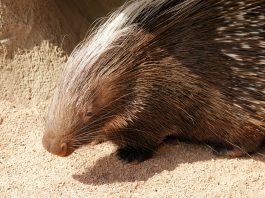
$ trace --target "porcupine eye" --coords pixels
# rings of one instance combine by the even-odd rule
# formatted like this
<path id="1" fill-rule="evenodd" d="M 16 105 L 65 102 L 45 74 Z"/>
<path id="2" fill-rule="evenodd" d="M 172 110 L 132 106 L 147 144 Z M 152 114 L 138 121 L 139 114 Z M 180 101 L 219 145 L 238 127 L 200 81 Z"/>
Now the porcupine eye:
<path id="1" fill-rule="evenodd" d="M 86 112 L 85 112 L 82 119 L 83 119 L 84 122 L 88 122 L 92 116 L 94 114 L 90 111 Z"/>
<path id="2" fill-rule="evenodd" d="M 87 117 L 92 117 L 93 113 L 91 112 L 86 112 L 85 115 Z"/>
<path id="3" fill-rule="evenodd" d="M 80 111 L 78 114 L 80 119 L 84 121 L 84 122 L 88 122 L 93 115 L 93 112 L 91 111 Z"/>

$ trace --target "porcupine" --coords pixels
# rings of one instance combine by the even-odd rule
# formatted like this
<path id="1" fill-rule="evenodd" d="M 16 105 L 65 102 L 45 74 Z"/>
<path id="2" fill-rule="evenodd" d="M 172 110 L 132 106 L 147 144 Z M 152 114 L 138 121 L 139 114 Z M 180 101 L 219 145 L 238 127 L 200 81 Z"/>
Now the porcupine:
<path id="1" fill-rule="evenodd" d="M 151 157 L 164 139 L 170 135 L 209 145 L 219 154 L 235 157 L 255 152 L 261 147 L 264 140 L 265 126 L 265 0 L 243 0 L 239 1 L 219 0 L 135 0 L 127 3 L 112 14 L 79 45 L 70 56 L 53 97 L 48 113 L 43 141 L 43 145 L 49 152 L 61 156 L 68 156 L 80 147 L 102 138 L 111 141 L 118 147 L 116 154 L 120 159 L 130 162 L 135 161 L 143 161 Z"/>

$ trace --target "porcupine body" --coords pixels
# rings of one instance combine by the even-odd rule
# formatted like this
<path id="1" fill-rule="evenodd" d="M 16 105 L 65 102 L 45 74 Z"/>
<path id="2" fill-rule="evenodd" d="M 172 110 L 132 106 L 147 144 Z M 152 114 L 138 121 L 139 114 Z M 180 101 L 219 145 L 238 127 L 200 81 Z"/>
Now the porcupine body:
<path id="1" fill-rule="evenodd" d="M 263 143 L 265 130 L 265 0 L 243 0 L 239 1 L 219 0 L 136 0 L 126 4 L 115 12 L 97 29 L 74 50 L 67 63 L 54 95 L 48 114 L 43 142 L 44 147 L 50 152 L 62 156 L 67 156 L 81 146 L 89 143 L 94 140 L 103 138 L 111 141 L 118 146 L 117 154 L 119 158 L 128 161 L 142 161 L 151 157 L 163 139 L 169 135 L 173 135 L 182 138 L 211 145 L 218 151 L 229 156 L 240 156 L 257 151 Z"/>

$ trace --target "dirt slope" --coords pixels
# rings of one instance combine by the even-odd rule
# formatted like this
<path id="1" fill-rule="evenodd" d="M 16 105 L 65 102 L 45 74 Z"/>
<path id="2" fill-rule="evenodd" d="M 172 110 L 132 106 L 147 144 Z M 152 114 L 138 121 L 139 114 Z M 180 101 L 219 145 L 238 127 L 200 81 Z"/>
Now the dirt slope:
<path id="1" fill-rule="evenodd" d="M 73 47 L 80 41 L 89 25 L 96 17 L 101 16 L 113 7 L 117 6 L 121 2 L 115 1 L 63 0 L 42 0 L 19 0 L 15 1 L 1 0 L 0 6 L 0 122 L 0 197 L 7 197 L 265 197 L 265 158 L 262 152 L 250 158 L 232 159 L 226 159 L 215 157 L 207 147 L 178 143 L 162 146 L 154 158 L 140 164 L 125 164 L 117 160 L 113 154 L 115 147 L 108 142 L 95 146 L 88 146 L 81 149 L 76 154 L 66 158 L 55 157 L 49 154 L 42 148 L 41 141 L 43 129 L 43 121 L 47 105 L 62 67 Z"/>

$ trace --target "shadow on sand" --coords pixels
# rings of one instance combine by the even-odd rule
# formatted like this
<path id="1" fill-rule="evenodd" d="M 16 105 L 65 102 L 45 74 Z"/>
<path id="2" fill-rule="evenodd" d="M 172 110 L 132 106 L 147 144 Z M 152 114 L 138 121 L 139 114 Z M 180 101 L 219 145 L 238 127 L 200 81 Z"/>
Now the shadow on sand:
<path id="1" fill-rule="evenodd" d="M 80 174 L 76 174 L 71 176 L 76 180 L 84 184 L 95 185 L 100 185 L 119 182 L 125 182 L 146 181 L 151 178 L 155 175 L 160 173 L 164 171 L 173 171 L 179 164 L 188 163 L 193 163 L 207 161 L 214 159 L 222 159 L 222 157 L 218 157 L 214 155 L 210 149 L 204 146 L 198 145 L 194 145 L 183 143 L 176 144 L 174 145 L 170 145 L 166 144 L 161 146 L 156 154 L 153 158 L 138 164 L 131 164 L 125 163 L 117 159 L 117 157 L 113 154 L 104 157 L 97 160 L 94 166 L 87 168 L 84 173 Z M 251 156 L 252 159 L 261 161 L 265 162 L 265 151 L 264 149 L 257 154 Z M 251 157 L 247 157 L 245 159 L 247 160 Z"/>

